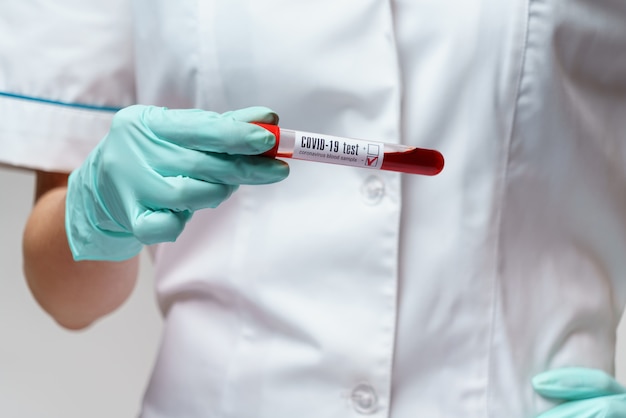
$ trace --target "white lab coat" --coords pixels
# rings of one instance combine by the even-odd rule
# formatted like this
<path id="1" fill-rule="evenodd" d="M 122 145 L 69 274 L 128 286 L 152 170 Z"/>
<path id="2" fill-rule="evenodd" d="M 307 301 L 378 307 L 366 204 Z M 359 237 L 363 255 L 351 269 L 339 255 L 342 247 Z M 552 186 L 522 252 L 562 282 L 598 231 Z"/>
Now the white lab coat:
<path id="1" fill-rule="evenodd" d="M 156 284 L 165 319 L 163 342 L 143 406 L 142 417 L 341 418 L 364 415 L 393 418 L 436 417 L 530 417 L 552 405 L 534 394 L 529 381 L 534 374 L 552 368 L 576 365 L 614 371 L 615 332 L 626 298 L 626 5 L 622 0 L 447 0 L 185 1 L 111 0 L 104 2 L 79 0 L 32 5 L 25 1 L 0 5 L 0 79 L 0 157 L 4 163 L 61 171 L 74 168 L 106 130 L 114 108 L 136 103 L 223 110 L 263 104 L 277 111 L 285 128 L 411 144 L 440 150 L 447 157 L 444 172 L 433 178 L 294 161 L 289 179 L 270 186 L 244 187 L 218 209 L 197 212 L 177 243 L 155 246 Z"/>

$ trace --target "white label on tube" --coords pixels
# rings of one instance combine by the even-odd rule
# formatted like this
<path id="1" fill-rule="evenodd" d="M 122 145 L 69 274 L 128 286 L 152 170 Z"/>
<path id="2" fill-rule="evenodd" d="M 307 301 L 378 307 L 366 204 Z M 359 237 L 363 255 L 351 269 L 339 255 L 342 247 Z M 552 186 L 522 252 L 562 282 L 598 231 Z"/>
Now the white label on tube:
<path id="1" fill-rule="evenodd" d="M 296 131 L 294 149 L 292 158 L 303 160 L 377 169 L 381 169 L 384 153 L 384 144 L 379 142 L 317 134 L 313 133 Z"/>

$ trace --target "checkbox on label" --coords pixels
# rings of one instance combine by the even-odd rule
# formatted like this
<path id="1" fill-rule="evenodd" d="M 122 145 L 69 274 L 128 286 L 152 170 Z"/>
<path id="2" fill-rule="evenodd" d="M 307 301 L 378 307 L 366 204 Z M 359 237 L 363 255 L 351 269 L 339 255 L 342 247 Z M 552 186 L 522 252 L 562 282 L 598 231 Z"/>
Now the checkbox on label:
<path id="1" fill-rule="evenodd" d="M 380 150 L 380 149 L 379 145 L 372 144 L 368 144 L 368 148 L 367 152 L 368 156 L 379 156 Z"/>

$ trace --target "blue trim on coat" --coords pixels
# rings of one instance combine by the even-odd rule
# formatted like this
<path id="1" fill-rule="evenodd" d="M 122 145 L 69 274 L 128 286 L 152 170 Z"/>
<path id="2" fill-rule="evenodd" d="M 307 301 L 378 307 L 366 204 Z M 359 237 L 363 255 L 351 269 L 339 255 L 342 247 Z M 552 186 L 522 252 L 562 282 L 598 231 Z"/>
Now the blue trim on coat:
<path id="1" fill-rule="evenodd" d="M 77 103 L 70 103 L 66 102 L 58 101 L 35 97 L 16 94 L 5 92 L 0 91 L 0 97 L 5 97 L 17 99 L 33 101 L 41 103 L 74 108 L 80 109 L 100 111 L 111 112 L 116 112 L 122 109 L 117 107 L 101 106 Z"/>

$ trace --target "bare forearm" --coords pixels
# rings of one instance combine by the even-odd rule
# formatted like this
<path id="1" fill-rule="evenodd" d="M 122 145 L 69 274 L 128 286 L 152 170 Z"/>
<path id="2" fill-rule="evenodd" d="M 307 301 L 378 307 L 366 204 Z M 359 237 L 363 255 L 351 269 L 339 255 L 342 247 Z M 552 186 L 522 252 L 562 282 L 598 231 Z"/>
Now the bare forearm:
<path id="1" fill-rule="evenodd" d="M 23 240 L 24 272 L 31 291 L 38 302 L 60 325 L 72 329 L 78 329 L 86 327 L 99 318 L 111 312 L 121 305 L 131 293 L 136 281 L 138 266 L 138 257 L 122 262 L 86 261 L 75 262 L 70 252 L 64 228 L 66 187 L 58 187 L 49 191 L 38 200 L 30 216 L 25 229 Z"/>

